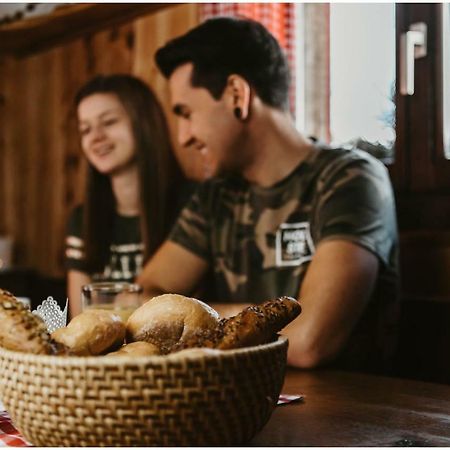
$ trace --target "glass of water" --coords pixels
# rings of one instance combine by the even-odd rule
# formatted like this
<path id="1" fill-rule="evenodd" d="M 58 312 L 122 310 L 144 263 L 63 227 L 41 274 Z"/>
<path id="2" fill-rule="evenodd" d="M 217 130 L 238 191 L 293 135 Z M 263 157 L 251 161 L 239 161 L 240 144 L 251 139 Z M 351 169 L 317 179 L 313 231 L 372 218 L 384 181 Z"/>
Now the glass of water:
<path id="1" fill-rule="evenodd" d="M 143 291 L 141 286 L 137 284 L 125 282 L 95 282 L 83 286 L 81 298 L 83 311 L 91 309 L 100 310 L 107 310 L 113 312 L 121 317 L 125 322 L 131 314 L 142 304 L 142 295 Z"/>

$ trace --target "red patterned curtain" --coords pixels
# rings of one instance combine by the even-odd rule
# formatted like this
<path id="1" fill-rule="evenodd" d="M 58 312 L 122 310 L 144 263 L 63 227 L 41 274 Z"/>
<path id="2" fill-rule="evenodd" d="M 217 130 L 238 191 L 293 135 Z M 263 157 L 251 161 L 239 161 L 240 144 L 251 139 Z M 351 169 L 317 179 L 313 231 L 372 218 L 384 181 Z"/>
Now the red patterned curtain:
<path id="1" fill-rule="evenodd" d="M 287 56 L 291 74 L 290 101 L 290 109 L 293 116 L 295 115 L 295 21 L 294 19 L 295 7 L 294 3 L 206 3 L 200 5 L 200 20 L 203 21 L 210 18 L 218 16 L 243 16 L 257 21 L 263 24 L 274 36 L 285 51 Z"/>

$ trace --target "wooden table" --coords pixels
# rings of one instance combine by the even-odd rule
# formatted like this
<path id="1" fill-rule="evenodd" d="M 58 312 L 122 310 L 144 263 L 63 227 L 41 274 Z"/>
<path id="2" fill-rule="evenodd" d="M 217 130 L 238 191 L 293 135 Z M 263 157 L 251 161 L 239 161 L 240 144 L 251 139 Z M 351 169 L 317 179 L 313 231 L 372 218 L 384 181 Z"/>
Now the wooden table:
<path id="1" fill-rule="evenodd" d="M 255 446 L 450 446 L 450 386 L 369 375 L 325 370 L 321 371 L 303 371 L 290 369 L 287 373 L 282 394 L 305 394 L 304 402 L 292 403 L 277 407 L 265 427 L 250 443 Z"/>

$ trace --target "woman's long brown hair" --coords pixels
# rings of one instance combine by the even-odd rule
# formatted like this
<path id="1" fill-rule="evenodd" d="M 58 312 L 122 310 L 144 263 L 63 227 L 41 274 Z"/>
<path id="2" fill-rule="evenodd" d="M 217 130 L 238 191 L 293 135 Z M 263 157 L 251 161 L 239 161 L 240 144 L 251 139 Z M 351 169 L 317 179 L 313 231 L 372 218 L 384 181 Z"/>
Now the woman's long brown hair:
<path id="1" fill-rule="evenodd" d="M 177 198 L 182 190 L 180 186 L 186 181 L 175 157 L 171 143 L 167 123 L 161 106 L 155 95 L 145 83 L 137 78 L 124 74 L 98 76 L 92 79 L 79 90 L 75 98 L 76 107 L 84 98 L 97 93 L 111 93 L 117 96 L 127 112 L 131 122 L 136 148 L 136 159 L 139 175 L 141 235 L 144 243 L 144 262 L 153 254 L 166 237 L 177 215 L 180 202 Z M 116 204 L 109 177 L 98 172 L 93 166 L 89 164 L 84 208 L 83 231 L 86 267 L 89 272 L 102 271 L 108 260 L 109 248 L 112 238 L 112 225 Z"/>

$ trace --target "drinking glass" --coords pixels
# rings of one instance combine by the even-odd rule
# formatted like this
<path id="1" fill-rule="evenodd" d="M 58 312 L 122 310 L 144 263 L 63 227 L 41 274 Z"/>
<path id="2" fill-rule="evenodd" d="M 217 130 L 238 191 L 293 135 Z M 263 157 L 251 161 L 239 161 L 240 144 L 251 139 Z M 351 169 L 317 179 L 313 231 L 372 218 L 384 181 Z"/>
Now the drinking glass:
<path id="1" fill-rule="evenodd" d="M 142 287 L 137 284 L 125 282 L 95 282 L 83 286 L 81 298 L 83 311 L 91 309 L 100 310 L 107 310 L 113 312 L 121 317 L 124 322 L 142 303 Z"/>

